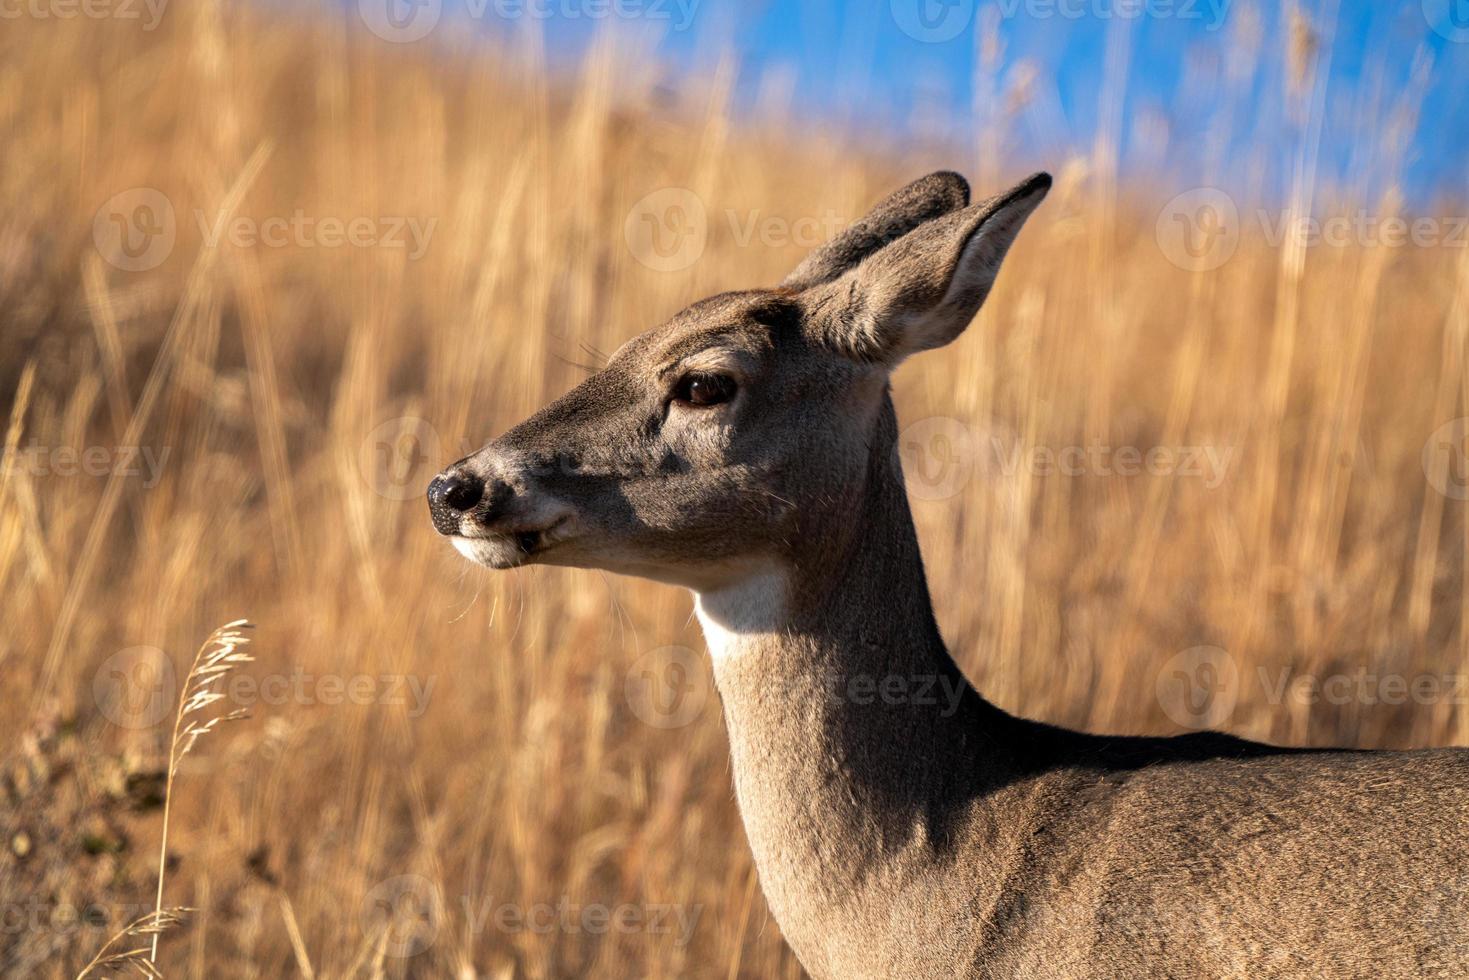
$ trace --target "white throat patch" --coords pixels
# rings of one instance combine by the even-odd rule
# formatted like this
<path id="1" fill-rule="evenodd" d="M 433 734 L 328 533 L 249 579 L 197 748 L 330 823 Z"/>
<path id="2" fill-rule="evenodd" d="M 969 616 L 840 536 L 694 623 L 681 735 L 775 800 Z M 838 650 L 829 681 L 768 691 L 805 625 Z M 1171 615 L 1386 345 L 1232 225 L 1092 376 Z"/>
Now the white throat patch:
<path id="1" fill-rule="evenodd" d="M 751 575 L 731 584 L 695 594 L 695 609 L 702 628 L 711 657 L 716 662 L 737 655 L 749 646 L 752 641 L 777 632 L 785 618 L 787 601 L 787 580 L 783 572 L 766 571 Z"/>

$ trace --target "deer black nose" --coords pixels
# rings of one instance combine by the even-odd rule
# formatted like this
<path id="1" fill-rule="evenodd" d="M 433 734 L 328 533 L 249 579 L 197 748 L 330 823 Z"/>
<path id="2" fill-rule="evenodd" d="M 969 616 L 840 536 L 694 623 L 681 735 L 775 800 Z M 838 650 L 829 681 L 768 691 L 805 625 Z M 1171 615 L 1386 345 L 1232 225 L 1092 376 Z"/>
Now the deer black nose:
<path id="1" fill-rule="evenodd" d="M 484 483 L 476 477 L 461 475 L 452 475 L 436 481 L 443 503 L 458 512 L 462 513 L 474 507 L 483 496 Z M 429 493 L 435 492 L 432 485 Z"/>
<path id="2" fill-rule="evenodd" d="M 442 534 L 458 534 L 460 516 L 474 508 L 483 498 L 485 487 L 484 481 L 471 474 L 456 472 L 436 477 L 430 484 L 428 490 L 428 501 L 430 512 L 435 528 Z"/>

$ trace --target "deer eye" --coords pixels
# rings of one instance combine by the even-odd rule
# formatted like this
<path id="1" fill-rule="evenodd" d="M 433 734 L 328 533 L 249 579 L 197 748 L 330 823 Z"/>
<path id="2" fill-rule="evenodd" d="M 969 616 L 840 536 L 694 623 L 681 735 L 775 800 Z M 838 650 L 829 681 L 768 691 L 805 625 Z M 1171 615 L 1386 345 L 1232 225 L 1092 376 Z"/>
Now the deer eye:
<path id="1" fill-rule="evenodd" d="M 737 385 L 733 377 L 724 374 L 708 373 L 693 373 L 684 376 L 675 387 L 672 398 L 677 402 L 696 407 L 710 407 L 725 403 L 733 399 L 737 391 Z"/>

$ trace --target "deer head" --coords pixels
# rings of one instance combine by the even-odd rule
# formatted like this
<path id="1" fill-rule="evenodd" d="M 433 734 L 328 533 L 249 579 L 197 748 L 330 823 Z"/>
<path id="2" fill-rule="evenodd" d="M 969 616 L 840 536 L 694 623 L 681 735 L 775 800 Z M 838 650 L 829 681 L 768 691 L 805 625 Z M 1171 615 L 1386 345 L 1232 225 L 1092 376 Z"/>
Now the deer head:
<path id="1" fill-rule="evenodd" d="M 909 355 L 949 343 L 970 323 L 991 289 L 1006 251 L 1051 184 L 1050 176 L 1038 173 L 997 197 L 972 206 L 964 178 L 942 171 L 914 182 L 881 202 L 865 218 L 810 255 L 778 287 L 726 293 L 699 302 L 625 344 L 596 375 L 435 478 L 427 492 L 433 524 L 468 558 L 495 569 L 538 563 L 597 568 L 679 584 L 700 592 L 718 588 L 757 566 L 790 558 L 792 551 L 836 539 L 849 532 L 869 484 L 874 454 L 893 455 L 888 388 L 890 372 Z"/>

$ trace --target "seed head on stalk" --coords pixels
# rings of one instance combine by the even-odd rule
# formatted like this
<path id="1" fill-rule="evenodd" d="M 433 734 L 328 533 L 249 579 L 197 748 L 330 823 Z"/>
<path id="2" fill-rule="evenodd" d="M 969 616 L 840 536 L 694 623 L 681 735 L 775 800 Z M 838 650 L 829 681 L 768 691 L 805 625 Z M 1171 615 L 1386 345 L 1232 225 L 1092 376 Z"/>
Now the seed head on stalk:
<path id="1" fill-rule="evenodd" d="M 183 685 L 183 691 L 173 728 L 166 785 L 154 916 L 163 915 L 163 893 L 170 812 L 173 799 L 173 786 L 181 760 L 191 751 L 199 739 L 225 722 L 238 720 L 247 716 L 245 709 L 237 709 L 221 714 L 209 714 L 208 709 L 227 696 L 219 690 L 220 682 L 233 670 L 243 664 L 253 662 L 254 658 L 244 650 L 251 640 L 243 631 L 254 627 L 244 620 L 235 620 L 215 630 L 197 652 Z M 148 960 L 150 966 L 156 962 L 159 929 L 154 930 Z"/>

